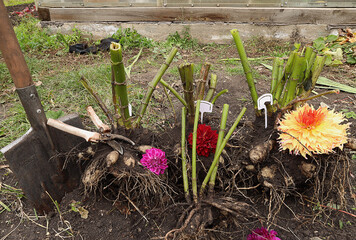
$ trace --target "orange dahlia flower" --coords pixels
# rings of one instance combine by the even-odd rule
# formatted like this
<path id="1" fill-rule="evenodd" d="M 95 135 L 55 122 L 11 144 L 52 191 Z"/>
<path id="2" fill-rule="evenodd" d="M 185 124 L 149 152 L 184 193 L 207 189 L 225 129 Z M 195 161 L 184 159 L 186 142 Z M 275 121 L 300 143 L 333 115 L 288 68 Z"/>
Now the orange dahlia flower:
<path id="1" fill-rule="evenodd" d="M 327 107 L 320 107 L 316 110 L 307 104 L 299 108 L 284 115 L 284 117 L 280 123 L 278 129 L 281 132 L 279 138 L 280 148 L 283 150 L 289 149 L 290 152 L 296 154 L 300 154 L 306 159 L 307 155 L 316 154 L 331 153 L 333 148 L 338 147 L 342 150 L 343 144 L 347 142 L 347 131 L 349 127 L 349 124 L 341 124 L 345 119 L 342 113 L 337 113 L 332 110 L 328 110 Z"/>

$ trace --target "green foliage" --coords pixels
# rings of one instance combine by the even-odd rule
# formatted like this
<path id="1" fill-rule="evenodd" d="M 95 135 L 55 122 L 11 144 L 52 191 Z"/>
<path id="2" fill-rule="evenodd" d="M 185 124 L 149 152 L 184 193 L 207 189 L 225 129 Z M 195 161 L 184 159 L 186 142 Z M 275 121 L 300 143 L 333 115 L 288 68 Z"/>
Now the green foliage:
<path id="1" fill-rule="evenodd" d="M 69 45 L 79 42 L 82 38 L 82 32 L 75 28 L 73 30 L 73 34 L 68 35 L 64 35 L 60 33 L 54 34 L 50 34 L 48 30 L 41 28 L 39 24 L 39 20 L 31 16 L 24 17 L 19 25 L 14 28 L 15 32 L 22 50 L 27 51 L 32 51 L 43 52 L 51 50 L 57 50 L 64 47 L 68 48 Z"/>
<path id="2" fill-rule="evenodd" d="M 64 116 L 65 115 L 63 111 L 50 111 L 52 110 L 46 112 L 46 117 L 48 118 L 57 119 Z"/>
<path id="3" fill-rule="evenodd" d="M 116 33 L 114 33 L 111 37 L 117 39 L 124 49 L 141 48 L 143 47 L 148 48 L 153 47 L 156 43 L 152 40 L 142 36 L 134 29 L 128 28 L 125 29 L 119 28 Z"/>
<path id="4" fill-rule="evenodd" d="M 6 6 L 12 6 L 16 5 L 25 4 L 33 3 L 35 1 L 33 0 L 4 0 L 5 7 Z"/>
<path id="5" fill-rule="evenodd" d="M 177 32 L 173 33 L 175 34 L 170 34 L 166 40 L 166 44 L 171 47 L 176 47 L 186 49 L 194 49 L 198 47 L 199 47 L 198 41 L 191 36 L 188 28 L 185 28 L 183 32 L 180 34 Z"/>
<path id="6" fill-rule="evenodd" d="M 348 110 L 350 109 L 342 109 L 341 111 L 344 115 L 345 117 L 349 119 L 351 118 L 356 119 L 356 113 L 353 111 Z"/>
<path id="7" fill-rule="evenodd" d="M 329 35 L 325 37 L 319 37 L 313 41 L 313 47 L 318 53 L 326 55 L 327 59 L 325 64 L 333 66 L 340 65 L 345 57 L 346 63 L 351 64 L 356 64 L 356 56 L 353 49 L 356 49 L 356 42 L 352 43 L 350 42 L 346 42 L 342 44 L 340 43 L 346 38 L 342 37 L 339 37 L 335 35 Z"/>

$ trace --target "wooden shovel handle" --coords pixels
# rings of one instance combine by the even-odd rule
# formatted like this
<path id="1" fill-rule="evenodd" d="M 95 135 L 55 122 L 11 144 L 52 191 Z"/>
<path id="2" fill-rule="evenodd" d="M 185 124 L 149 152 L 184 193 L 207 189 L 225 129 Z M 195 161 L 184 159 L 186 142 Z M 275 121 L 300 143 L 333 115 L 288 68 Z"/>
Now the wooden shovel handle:
<path id="1" fill-rule="evenodd" d="M 89 142 L 98 142 L 101 138 L 100 134 L 96 132 L 92 132 L 82 129 L 72 126 L 61 121 L 49 118 L 47 121 L 47 125 L 76 136 L 84 138 L 85 140 Z"/>
<path id="2" fill-rule="evenodd" d="M 13 80 L 15 84 L 16 88 L 22 88 L 27 87 L 33 85 L 33 83 L 30 72 L 26 63 L 19 44 L 15 34 L 12 26 L 8 17 L 8 14 L 3 1 L 0 1 L 0 50 L 4 58 Z"/>

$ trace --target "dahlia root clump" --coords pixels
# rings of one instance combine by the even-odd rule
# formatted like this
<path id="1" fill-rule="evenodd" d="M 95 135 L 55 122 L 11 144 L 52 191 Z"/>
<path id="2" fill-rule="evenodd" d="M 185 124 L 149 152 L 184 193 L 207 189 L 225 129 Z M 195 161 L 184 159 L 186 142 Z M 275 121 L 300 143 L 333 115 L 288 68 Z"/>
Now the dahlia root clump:
<path id="1" fill-rule="evenodd" d="M 150 148 L 152 149 L 147 149 L 145 154 L 142 155 L 142 159 L 140 161 L 141 164 L 152 172 L 158 175 L 163 174 L 166 168 L 168 168 L 166 156 L 165 158 L 165 152 L 159 149 L 155 148 Z"/>
<path id="2" fill-rule="evenodd" d="M 316 110 L 311 106 L 305 103 L 305 105 L 284 115 L 284 117 L 280 123 L 278 129 L 281 132 L 279 138 L 280 148 L 283 150 L 289 149 L 290 153 L 299 154 L 305 158 L 309 155 L 316 154 L 326 154 L 332 152 L 334 148 L 338 147 L 342 150 L 343 144 L 347 143 L 347 131 L 349 127 L 349 123 L 341 124 L 345 119 L 341 113 L 337 113 L 332 110 L 328 110 L 327 107 L 320 107 Z"/>
<path id="3" fill-rule="evenodd" d="M 253 230 L 251 234 L 248 235 L 247 240 L 282 240 L 279 238 L 275 236 L 277 236 L 277 232 L 273 230 L 268 231 L 266 228 L 262 227 L 261 228 Z"/>
<path id="4" fill-rule="evenodd" d="M 218 135 L 216 130 L 212 130 L 210 126 L 208 125 L 203 124 L 199 124 L 197 130 L 197 154 L 203 156 L 208 157 L 211 152 L 215 153 L 217 141 L 218 139 Z M 190 147 L 192 147 L 193 135 L 193 133 L 190 133 L 188 140 Z"/>

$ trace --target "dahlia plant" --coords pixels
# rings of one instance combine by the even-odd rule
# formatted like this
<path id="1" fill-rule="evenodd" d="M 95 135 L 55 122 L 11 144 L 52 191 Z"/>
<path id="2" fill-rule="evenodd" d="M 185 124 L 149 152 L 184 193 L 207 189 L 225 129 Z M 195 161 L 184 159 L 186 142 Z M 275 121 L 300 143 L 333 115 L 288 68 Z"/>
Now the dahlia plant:
<path id="1" fill-rule="evenodd" d="M 215 152 L 214 158 L 206 175 L 206 176 L 201 185 L 200 192 L 201 197 L 209 180 L 210 180 L 210 186 L 214 186 L 218 163 L 224 147 L 246 111 L 245 107 L 243 108 L 228 132 L 224 138 L 224 134 L 228 113 L 229 105 L 224 104 L 220 127 L 219 135 L 217 135 L 216 131 L 211 130 L 211 127 L 203 124 L 198 125 L 200 104 L 201 100 L 197 100 L 195 111 L 195 114 L 193 131 L 190 135 L 188 140 L 192 147 L 192 154 L 191 169 L 192 173 L 191 175 L 193 199 L 196 204 L 198 201 L 198 195 L 197 176 L 196 163 L 197 153 L 206 156 L 208 156 L 210 152 Z M 188 182 L 186 154 L 185 150 L 186 118 L 187 110 L 183 106 L 182 111 L 182 165 L 184 188 L 186 198 L 188 202 L 190 202 L 189 195 L 189 186 Z"/>
<path id="2" fill-rule="evenodd" d="M 189 126 L 191 126 L 194 124 L 195 110 L 195 104 L 197 100 L 203 100 L 214 104 L 215 102 L 220 96 L 229 91 L 226 89 L 222 90 L 214 96 L 216 88 L 217 82 L 217 77 L 215 74 L 211 74 L 210 80 L 208 82 L 209 70 L 212 64 L 206 63 L 202 65 L 198 79 L 194 80 L 194 64 L 186 63 L 178 66 L 178 69 L 182 83 L 184 96 L 180 96 L 178 92 L 172 87 L 168 83 L 161 79 L 160 82 L 163 86 L 172 92 L 183 105 L 187 110 L 187 115 Z M 207 84 L 209 89 L 206 91 Z"/>
<path id="3" fill-rule="evenodd" d="M 307 155 L 318 154 L 323 154 L 332 152 L 334 148 L 338 147 L 342 149 L 343 144 L 347 142 L 347 131 L 349 127 L 349 123 L 341 124 L 345 119 L 342 113 L 337 113 L 333 110 L 328 110 L 327 107 L 320 107 L 316 110 L 311 106 L 306 104 L 295 110 L 285 114 L 282 120 L 280 121 L 278 129 L 280 132 L 279 139 L 280 147 L 283 151 L 287 149 L 292 153 L 301 155 L 306 159 Z"/>
<path id="4" fill-rule="evenodd" d="M 156 87 L 173 60 L 178 50 L 177 48 L 173 48 L 149 85 L 144 99 L 140 107 L 139 112 L 135 117 L 130 117 L 129 104 L 129 100 L 127 92 L 127 88 L 128 82 L 126 76 L 128 75 L 125 69 L 123 61 L 122 47 L 120 43 L 112 42 L 110 46 L 111 66 L 111 72 L 112 98 L 114 109 L 114 113 L 110 112 L 98 95 L 88 84 L 83 77 L 80 81 L 83 85 L 95 99 L 109 120 L 113 131 L 119 126 L 123 126 L 128 129 L 139 127 L 153 93 Z M 138 60 L 139 54 L 134 61 Z"/>
<path id="5" fill-rule="evenodd" d="M 274 112 L 279 108 L 287 108 L 296 103 L 292 100 L 299 99 L 306 99 L 310 94 L 314 88 L 325 63 L 326 57 L 324 56 L 318 56 L 315 50 L 311 47 L 302 48 L 299 52 L 300 44 L 295 44 L 295 50 L 292 51 L 285 65 L 283 58 L 275 58 L 273 62 L 270 92 L 273 97 L 273 102 L 267 106 L 268 111 L 270 114 Z M 258 109 L 258 97 L 251 69 L 243 45 L 242 41 L 237 30 L 233 29 L 231 33 L 234 39 L 241 61 L 254 105 L 256 116 L 261 116 L 261 110 Z"/>

